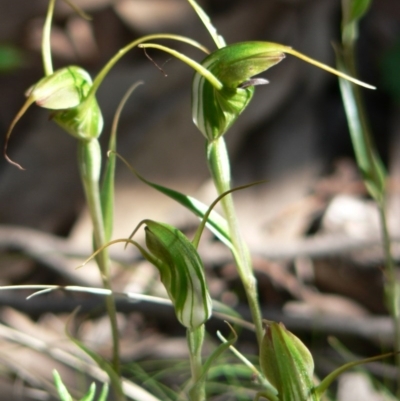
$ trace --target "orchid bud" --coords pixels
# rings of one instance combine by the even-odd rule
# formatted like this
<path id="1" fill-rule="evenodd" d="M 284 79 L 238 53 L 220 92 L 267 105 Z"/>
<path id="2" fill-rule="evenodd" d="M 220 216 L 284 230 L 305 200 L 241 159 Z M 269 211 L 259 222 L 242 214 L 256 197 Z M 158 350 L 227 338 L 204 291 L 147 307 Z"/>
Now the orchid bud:
<path id="1" fill-rule="evenodd" d="M 261 344 L 260 357 L 261 370 L 266 378 L 276 389 L 278 393 L 278 399 L 282 401 L 305 401 L 318 400 L 313 393 L 314 386 L 313 381 L 314 363 L 310 352 L 304 344 L 292 333 L 286 329 L 282 323 L 271 322 L 267 321 L 265 327 L 265 334 Z"/>
<path id="2" fill-rule="evenodd" d="M 311 354 L 307 347 L 303 344 L 299 338 L 285 328 L 284 324 L 271 321 L 264 321 L 265 327 L 265 334 L 261 343 L 260 356 L 260 364 L 262 372 L 269 383 L 273 386 L 276 391 L 268 390 L 258 393 L 255 400 L 265 397 L 271 401 L 320 401 L 324 393 L 331 384 L 338 376 L 352 367 L 382 359 L 393 355 L 393 353 L 384 354 L 362 360 L 354 361 L 345 364 L 336 369 L 327 376 L 317 385 L 314 384 L 314 362 Z"/>
<path id="3" fill-rule="evenodd" d="M 146 244 L 148 251 L 137 245 L 143 256 L 158 268 L 163 283 L 174 306 L 177 318 L 183 325 L 189 329 L 196 329 L 211 317 L 212 304 L 204 274 L 204 267 L 196 248 L 182 232 L 170 225 L 149 220 L 145 220 L 141 222 L 132 235 L 134 234 L 141 224 L 146 224 L 145 231 Z"/>
<path id="4" fill-rule="evenodd" d="M 192 87 L 192 109 L 193 121 L 206 138 L 210 141 L 223 135 L 236 120 L 249 103 L 254 93 L 254 85 L 265 84 L 269 81 L 262 79 L 250 79 L 255 75 L 259 74 L 281 61 L 285 56 L 281 50 L 276 50 L 266 42 L 244 42 L 226 46 L 215 51 L 203 60 L 202 66 L 211 72 L 223 85 L 222 89 L 215 88 L 206 77 L 197 71 L 194 77 Z"/>

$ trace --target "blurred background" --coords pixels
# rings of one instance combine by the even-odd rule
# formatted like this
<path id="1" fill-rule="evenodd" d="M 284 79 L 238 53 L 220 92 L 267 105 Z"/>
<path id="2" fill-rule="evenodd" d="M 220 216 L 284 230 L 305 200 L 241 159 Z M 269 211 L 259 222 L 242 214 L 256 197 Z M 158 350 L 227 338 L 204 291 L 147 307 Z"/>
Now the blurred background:
<path id="1" fill-rule="evenodd" d="M 326 335 L 342 335 L 354 352 L 369 356 L 391 346 L 391 329 L 383 299 L 382 255 L 377 211 L 367 195 L 356 167 L 336 77 L 289 55 L 280 64 L 261 75 L 271 83 L 257 88 L 251 104 L 227 135 L 235 186 L 262 179 L 267 183 L 235 194 L 240 221 L 254 260 L 265 317 L 281 320 L 309 341 L 314 335 L 323 374 L 333 366 L 325 342 Z M 0 159 L 0 284 L 74 284 L 97 286 L 101 282 L 93 266 L 74 270 L 90 252 L 91 231 L 77 169 L 76 141 L 50 121 L 47 112 L 33 105 L 15 127 L 8 148 L 9 155 L 27 170 L 21 171 Z M 139 49 L 134 49 L 113 68 L 101 86 L 97 96 L 106 121 L 102 139 L 106 158 L 108 136 L 115 111 L 127 88 L 137 80 L 145 83 L 133 93 L 122 114 L 118 132 L 118 151 L 146 178 L 210 202 L 215 198 L 205 160 L 204 140 L 191 121 L 191 68 L 152 48 L 148 52 L 154 63 Z M 55 69 L 67 65 L 80 65 L 94 76 L 121 47 L 143 35 L 161 32 L 187 35 L 214 50 L 214 43 L 188 3 L 183 0 L 74 0 L 93 20 L 85 21 L 63 2 L 57 2 L 52 33 L 52 50 Z M 399 236 L 400 122 L 400 7 L 398 0 L 375 0 L 362 22 L 357 50 L 360 79 L 378 87 L 376 91 L 362 89 L 373 136 L 389 173 L 389 220 L 396 261 L 400 260 Z M 334 67 L 334 43 L 340 41 L 340 0 L 205 0 L 200 2 L 227 43 L 259 39 L 288 45 L 313 58 Z M 24 101 L 24 92 L 43 76 L 40 43 L 47 1 L 0 0 L 0 129 L 4 134 Z M 168 222 L 191 234 L 196 227 L 196 219 L 169 200 L 139 182 L 121 163 L 117 170 L 114 238 L 127 237 L 140 220 L 147 218 Z M 120 303 L 122 338 L 126 361 L 169 357 L 160 354 L 169 348 L 175 356 L 182 336 L 171 312 L 155 306 Z M 59 339 L 63 336 L 61 321 L 79 303 L 87 314 L 101 301 L 69 294 L 51 295 L 25 301 L 23 292 L 4 291 L 0 292 L 1 322 L 18 330 Z M 17 347 L 21 364 L 10 364 L 9 341 L 1 332 L 2 386 L 10 391 L 8 400 L 30 400 L 52 391 L 43 384 L 49 377 L 54 359 L 47 360 L 42 372 L 32 372 L 37 355 L 26 353 L 21 344 Z M 207 265 L 212 295 L 248 316 L 240 285 L 229 253 L 206 232 L 200 251 Z M 157 275 L 132 249 L 125 252 L 117 247 L 112 251 L 117 261 L 114 273 L 115 290 L 158 293 Z M 98 338 L 106 323 L 99 312 L 83 322 L 80 336 L 106 355 L 108 336 Z M 181 43 L 169 44 L 201 62 L 203 55 Z M 243 333 L 244 348 L 252 353 L 252 333 Z M 171 347 L 155 349 L 161 336 Z M 21 389 L 14 391 L 17 377 Z M 390 378 L 392 372 L 377 372 Z"/>

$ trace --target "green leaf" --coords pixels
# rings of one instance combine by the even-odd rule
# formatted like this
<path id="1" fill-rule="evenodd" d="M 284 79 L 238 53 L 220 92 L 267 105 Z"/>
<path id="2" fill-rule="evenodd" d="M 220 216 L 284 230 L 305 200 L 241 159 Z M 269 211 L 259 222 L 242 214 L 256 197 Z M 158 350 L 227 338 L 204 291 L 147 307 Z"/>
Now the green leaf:
<path id="1" fill-rule="evenodd" d="M 148 180 L 141 175 L 121 156 L 117 155 L 137 178 L 146 184 L 169 197 L 185 207 L 199 217 L 203 218 L 209 208 L 209 207 L 195 198 L 155 183 Z M 228 226 L 226 220 L 219 214 L 213 210 L 208 217 L 206 225 L 228 248 L 232 249 L 233 245 L 232 245 L 228 231 Z"/>
<path id="2" fill-rule="evenodd" d="M 370 0 L 342 0 L 343 20 L 344 24 L 347 24 L 356 22 L 363 17 L 368 10 L 371 5 L 372 1 Z"/>
<path id="3" fill-rule="evenodd" d="M 57 391 L 61 401 L 73 401 L 73 400 L 66 387 L 62 381 L 61 377 L 58 372 L 57 370 L 53 370 L 53 377 Z"/>
<path id="4" fill-rule="evenodd" d="M 101 393 L 98 399 L 98 401 L 105 401 L 107 400 L 108 390 L 108 384 L 106 383 L 104 383 L 103 386 Z"/>
<path id="5" fill-rule="evenodd" d="M 91 401 L 94 399 L 96 391 L 96 384 L 94 383 L 92 383 L 88 391 L 80 400 L 81 401 Z M 98 399 L 98 401 L 106 401 L 106 400 L 108 393 L 108 384 L 106 383 L 104 383 L 101 393 Z"/>
<path id="6" fill-rule="evenodd" d="M 124 399 L 124 394 L 119 376 L 110 363 L 108 362 L 98 354 L 90 349 L 83 343 L 71 335 L 68 330 L 68 321 L 67 323 L 65 331 L 68 338 L 74 343 L 91 358 L 92 358 L 103 371 L 107 373 L 113 386 L 115 393 L 122 399 Z M 103 387 L 102 393 L 102 397 L 104 397 L 104 392 L 109 390 Z M 69 319 L 70 320 L 73 318 L 77 311 L 76 309 Z"/>
<path id="7" fill-rule="evenodd" d="M 394 353 L 387 353 L 385 354 L 376 356 L 364 359 L 358 361 L 354 361 L 347 363 L 336 369 L 327 376 L 321 382 L 315 389 L 315 391 L 318 395 L 322 395 L 331 384 L 339 375 L 352 368 L 359 365 L 369 363 L 389 357 L 394 355 Z"/>
<path id="8" fill-rule="evenodd" d="M 115 177 L 116 159 L 117 131 L 119 119 L 123 108 L 130 95 L 143 82 L 137 82 L 130 87 L 122 99 L 118 107 L 114 117 L 108 148 L 108 158 L 106 164 L 101 187 L 101 201 L 103 218 L 105 233 L 105 238 L 107 243 L 111 238 L 113 229 L 114 205 L 114 185 Z"/>
<path id="9" fill-rule="evenodd" d="M 95 395 L 96 390 L 96 386 L 95 383 L 92 383 L 89 388 L 88 392 L 79 400 L 82 401 L 92 401 Z"/>
<path id="10" fill-rule="evenodd" d="M 115 178 L 116 158 L 114 154 L 110 154 L 107 160 L 101 186 L 101 203 L 104 227 L 105 235 L 105 241 L 109 242 L 112 236 L 114 216 L 114 188 Z M 111 137 L 109 144 L 109 149 L 115 150 L 116 143 L 115 138 Z"/>
<path id="11" fill-rule="evenodd" d="M 53 376 L 56 387 L 61 401 L 73 401 L 73 400 L 67 389 L 63 383 L 61 378 L 59 374 L 56 370 L 53 370 Z M 89 388 L 88 392 L 79 400 L 81 401 L 92 401 L 94 398 L 96 390 L 96 384 L 92 383 Z M 103 386 L 102 391 L 97 401 L 105 401 L 108 394 L 108 385 L 105 383 Z"/>
<path id="12" fill-rule="evenodd" d="M 342 0 L 342 10 L 343 14 L 342 19 L 342 37 L 343 43 L 350 44 L 357 40 L 358 34 L 358 22 L 365 14 L 369 8 L 371 4 L 371 0 Z"/>
<path id="13" fill-rule="evenodd" d="M 351 83 L 344 79 L 339 78 L 339 83 L 351 138 L 358 166 L 362 174 L 364 182 L 370 195 L 381 204 L 385 193 L 385 181 L 386 173 L 382 162 L 373 145 L 370 133 L 362 111 L 358 106 L 357 97 L 357 89 Z M 339 70 L 346 72 L 345 64 L 341 53 L 337 49 L 337 64 Z"/>

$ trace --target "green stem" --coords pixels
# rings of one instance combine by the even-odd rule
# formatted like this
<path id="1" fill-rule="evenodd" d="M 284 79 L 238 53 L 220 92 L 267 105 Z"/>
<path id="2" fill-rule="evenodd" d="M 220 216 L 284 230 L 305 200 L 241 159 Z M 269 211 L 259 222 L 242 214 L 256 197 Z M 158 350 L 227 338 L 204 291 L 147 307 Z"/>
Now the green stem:
<path id="1" fill-rule="evenodd" d="M 51 54 L 51 44 L 50 40 L 51 36 L 51 27 L 53 14 L 54 12 L 55 0 L 50 0 L 47 12 L 45 23 L 43 27 L 42 40 L 42 58 L 44 70 L 46 76 L 53 74 L 53 68 Z"/>
<path id="2" fill-rule="evenodd" d="M 257 283 L 254 275 L 249 252 L 246 244 L 241 234 L 236 214 L 232 196 L 230 193 L 220 200 L 229 227 L 229 231 L 233 248 L 233 252 L 238 268 L 238 272 L 244 287 L 255 327 L 258 344 L 260 344 L 263 336 L 262 318 L 258 298 Z M 226 147 L 224 138 L 222 136 L 208 143 L 207 148 L 207 155 L 209 167 L 214 183 L 219 195 L 231 189 L 231 180 L 229 156 Z"/>
<path id="3" fill-rule="evenodd" d="M 190 360 L 192 381 L 192 385 L 190 391 L 189 390 L 190 401 L 205 401 L 205 384 L 204 380 L 200 380 L 202 373 L 202 360 L 201 353 L 204 340 L 205 329 L 204 324 L 199 327 L 192 330 L 187 328 L 187 337 L 188 345 L 190 356 Z"/>
<path id="4" fill-rule="evenodd" d="M 170 34 L 154 34 L 150 35 L 144 36 L 130 43 L 123 48 L 118 51 L 108 62 L 102 69 L 95 78 L 93 84 L 87 97 L 88 98 L 95 95 L 96 92 L 101 83 L 112 68 L 120 59 L 132 49 L 142 43 L 152 40 L 163 39 L 167 39 L 174 40 L 186 43 L 191 45 L 199 49 L 208 54 L 208 50 L 203 46 L 197 42 L 189 38 L 180 35 Z"/>
<path id="5" fill-rule="evenodd" d="M 78 143 L 78 159 L 81 177 L 87 203 L 93 226 L 93 244 L 95 250 L 100 248 L 106 244 L 105 233 L 102 211 L 99 185 L 101 168 L 101 151 L 99 143 L 97 139 L 93 139 L 88 141 L 82 139 Z M 116 313 L 115 301 L 112 293 L 112 289 L 110 279 L 110 261 L 107 249 L 105 247 L 96 257 L 104 288 L 110 290 L 110 295 L 106 297 L 106 307 L 110 321 L 113 346 L 113 359 L 112 363 L 115 373 L 119 376 L 120 372 L 119 349 L 119 340 Z M 121 387 L 121 383 L 113 383 L 114 386 Z M 118 397 L 121 401 L 125 398 Z"/>
<path id="6" fill-rule="evenodd" d="M 399 303 L 400 299 L 399 288 L 396 278 L 395 269 L 391 249 L 391 242 L 387 222 L 385 198 L 386 200 L 386 175 L 385 170 L 377 152 L 374 142 L 370 133 L 369 124 L 359 88 L 353 85 L 351 89 L 353 94 L 353 98 L 352 102 L 347 102 L 346 111 L 348 115 L 348 121 L 358 165 L 363 174 L 364 182 L 371 196 L 375 201 L 378 207 L 380 218 L 380 222 L 382 237 L 382 243 L 385 259 L 385 273 L 386 277 L 385 292 L 385 301 L 393 321 L 394 329 L 394 346 L 396 354 L 396 364 L 398 368 L 397 387 L 397 394 L 400 399 L 400 352 L 400 318 Z M 353 76 L 357 76 L 357 71 L 355 59 L 356 26 L 353 26 L 353 34 L 346 38 L 343 34 L 341 55 L 347 72 Z M 354 115 L 349 114 L 349 108 L 354 108 Z"/>

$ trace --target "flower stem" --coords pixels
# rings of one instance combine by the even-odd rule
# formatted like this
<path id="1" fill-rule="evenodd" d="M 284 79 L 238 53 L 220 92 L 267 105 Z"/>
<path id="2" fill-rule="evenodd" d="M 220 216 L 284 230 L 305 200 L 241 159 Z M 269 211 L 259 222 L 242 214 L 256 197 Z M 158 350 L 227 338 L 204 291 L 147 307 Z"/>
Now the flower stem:
<path id="1" fill-rule="evenodd" d="M 104 225 L 101 205 L 99 184 L 100 180 L 101 164 L 101 151 L 99 143 L 97 139 L 81 140 L 78 143 L 78 159 L 81 178 L 87 203 L 93 226 L 93 246 L 95 250 L 101 248 L 106 242 Z M 110 279 L 110 261 L 107 249 L 105 247 L 96 257 L 97 262 L 104 288 L 110 291 L 110 295 L 106 296 L 106 308 L 110 321 L 113 346 L 113 356 L 112 365 L 115 372 L 119 377 L 120 371 L 119 348 L 119 340 L 116 316 L 116 309 Z M 113 383 L 114 386 L 121 387 L 121 383 Z M 120 401 L 124 399 L 119 396 Z"/>
<path id="2" fill-rule="evenodd" d="M 204 340 L 205 329 L 204 324 L 193 330 L 187 328 L 187 338 L 190 357 L 191 372 L 192 378 L 192 386 L 189 392 L 190 401 L 205 401 L 205 384 L 204 380 L 200 380 L 202 373 L 202 359 L 201 355 L 202 347 Z"/>
<path id="3" fill-rule="evenodd" d="M 221 202 L 228 225 L 233 247 L 232 251 L 237 264 L 238 272 L 244 287 L 255 327 L 258 344 L 260 344 L 263 336 L 263 331 L 261 313 L 258 298 L 257 283 L 254 275 L 249 252 L 246 244 L 241 234 L 236 214 L 232 196 L 229 194 L 222 198 Z M 215 186 L 219 195 L 231 189 L 231 179 L 229 158 L 224 138 L 222 136 L 212 141 L 208 142 L 207 149 L 207 157 L 210 171 L 214 181 Z"/>

